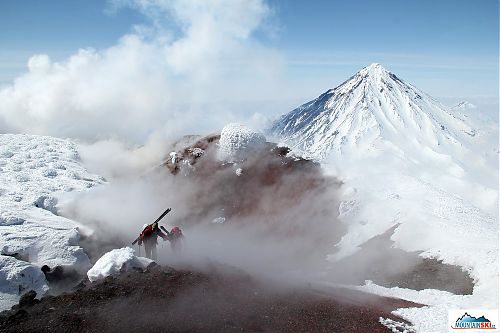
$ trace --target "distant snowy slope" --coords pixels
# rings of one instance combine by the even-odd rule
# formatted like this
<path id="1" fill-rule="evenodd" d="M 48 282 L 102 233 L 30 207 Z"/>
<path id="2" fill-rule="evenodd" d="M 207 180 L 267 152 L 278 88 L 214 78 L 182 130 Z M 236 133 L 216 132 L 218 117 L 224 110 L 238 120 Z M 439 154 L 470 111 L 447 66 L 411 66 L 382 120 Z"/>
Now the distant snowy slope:
<path id="1" fill-rule="evenodd" d="M 458 110 L 466 110 L 477 109 L 477 106 L 467 101 L 464 101 L 460 102 L 456 105 L 453 108 L 453 109 Z"/>
<path id="2" fill-rule="evenodd" d="M 490 166 L 496 169 L 498 166 L 499 140 L 499 134 L 498 111 L 495 114 L 497 118 L 491 116 L 491 112 L 487 112 L 488 109 L 483 106 L 478 106 L 466 101 L 462 101 L 451 108 L 452 112 L 476 129 L 473 145 L 471 148 L 475 150 L 478 155 L 485 159 Z"/>
<path id="3" fill-rule="evenodd" d="M 56 215 L 58 198 L 62 194 L 73 191 L 82 191 L 102 182 L 103 178 L 88 173 L 80 163 L 76 144 L 68 140 L 40 136 L 0 134 L 0 278 L 0 306 L 1 310 L 16 303 L 22 293 L 32 288 L 42 294 L 46 288 L 45 279 L 39 268 L 46 263 L 51 267 L 62 265 L 85 272 L 89 265 L 89 260 L 78 244 L 79 235 L 74 222 Z"/>

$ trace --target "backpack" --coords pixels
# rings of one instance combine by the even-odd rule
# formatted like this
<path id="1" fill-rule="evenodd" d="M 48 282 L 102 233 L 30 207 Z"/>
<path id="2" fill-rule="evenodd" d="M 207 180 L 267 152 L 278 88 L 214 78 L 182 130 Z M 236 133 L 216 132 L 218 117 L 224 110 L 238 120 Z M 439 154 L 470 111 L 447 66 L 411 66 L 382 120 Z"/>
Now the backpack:
<path id="1" fill-rule="evenodd" d="M 141 236 L 142 238 L 151 236 L 153 232 L 153 225 L 147 225 L 143 230 L 141 234 Z"/>

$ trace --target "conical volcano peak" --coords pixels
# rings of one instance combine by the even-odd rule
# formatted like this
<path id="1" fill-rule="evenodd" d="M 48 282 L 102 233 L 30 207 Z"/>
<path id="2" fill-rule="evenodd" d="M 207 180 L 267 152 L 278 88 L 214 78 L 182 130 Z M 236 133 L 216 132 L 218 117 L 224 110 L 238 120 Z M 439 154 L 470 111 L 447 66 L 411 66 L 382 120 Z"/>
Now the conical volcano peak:
<path id="1" fill-rule="evenodd" d="M 339 86 L 329 91 L 330 92 L 334 92 L 342 94 L 349 94 L 358 89 L 364 90 L 368 89 L 375 90 L 387 89 L 391 91 L 393 87 L 404 85 L 406 84 L 403 82 L 392 73 L 387 70 L 379 63 L 373 63 L 363 68 Z M 407 90 L 405 86 L 404 90 Z"/>
<path id="2" fill-rule="evenodd" d="M 377 63 L 373 63 L 368 66 L 364 67 L 363 69 L 359 71 L 359 74 L 366 77 L 367 76 L 371 76 L 376 77 L 385 76 L 390 74 L 390 72 L 384 68 L 381 64 Z"/>
<path id="3" fill-rule="evenodd" d="M 375 63 L 362 69 L 340 85 L 327 91 L 316 99 L 302 105 L 279 119 L 272 127 L 273 135 L 280 137 L 289 145 L 312 156 L 322 159 L 333 151 L 345 154 L 354 154 L 362 148 L 374 153 L 379 151 L 381 143 L 396 146 L 400 145 L 400 150 L 405 151 L 408 147 L 403 145 L 407 142 L 418 143 L 418 149 L 425 146 L 432 150 L 441 151 L 445 145 L 459 146 L 464 134 L 473 133 L 474 130 L 453 116 L 436 101 L 417 88 L 405 82 L 379 64 Z"/>
<path id="4" fill-rule="evenodd" d="M 366 68 L 370 70 L 375 70 L 375 69 L 379 70 L 381 69 L 385 70 L 385 68 L 383 68 L 383 66 L 379 63 L 373 63 L 365 67 Z"/>

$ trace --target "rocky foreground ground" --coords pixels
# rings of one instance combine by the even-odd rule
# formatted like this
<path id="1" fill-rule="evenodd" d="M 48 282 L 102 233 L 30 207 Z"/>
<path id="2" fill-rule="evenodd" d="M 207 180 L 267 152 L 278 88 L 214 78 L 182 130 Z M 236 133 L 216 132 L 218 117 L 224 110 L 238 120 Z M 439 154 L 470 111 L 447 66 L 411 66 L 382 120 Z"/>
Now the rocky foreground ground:
<path id="1" fill-rule="evenodd" d="M 255 280 L 239 270 L 213 265 L 203 271 L 179 270 L 158 266 L 142 271 L 123 272 L 119 277 L 110 277 L 95 283 L 85 282 L 80 284 L 75 292 L 45 297 L 39 301 L 25 297 L 11 310 L 0 313 L 0 332 L 6 332 L 295 332 L 389 332 L 387 328 L 379 323 L 380 317 L 402 320 L 391 315 L 392 310 L 401 307 L 418 305 L 404 301 L 339 289 L 328 291 L 320 291 L 309 285 L 299 287 Z"/>

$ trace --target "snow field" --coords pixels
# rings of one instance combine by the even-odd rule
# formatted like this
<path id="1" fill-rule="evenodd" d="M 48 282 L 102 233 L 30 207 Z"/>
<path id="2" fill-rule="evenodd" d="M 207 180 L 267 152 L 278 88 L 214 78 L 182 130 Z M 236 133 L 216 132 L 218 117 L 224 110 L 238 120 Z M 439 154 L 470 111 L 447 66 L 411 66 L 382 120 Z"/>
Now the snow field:
<path id="1" fill-rule="evenodd" d="M 440 259 L 446 264 L 461 266 L 473 279 L 475 284 L 472 295 L 457 295 L 437 290 L 429 290 L 417 291 L 399 288 L 384 288 L 369 282 L 361 290 L 386 296 L 395 297 L 427 305 L 422 308 L 398 309 L 394 313 L 413 323 L 418 332 L 447 332 L 447 309 L 488 308 L 498 308 L 498 282 L 499 278 L 498 245 L 498 220 L 459 197 L 414 177 L 397 173 L 373 175 L 367 172 L 346 180 L 346 185 L 352 187 L 346 191 L 345 200 L 340 208 L 340 217 L 348 226 L 347 233 L 336 246 L 340 250 L 328 259 L 334 261 L 355 253 L 361 245 L 373 237 L 384 233 L 392 227 L 397 226 L 391 238 L 395 247 L 410 252 L 419 252 L 421 257 Z"/>
<path id="2" fill-rule="evenodd" d="M 90 265 L 88 257 L 78 245 L 79 234 L 77 223 L 57 215 L 57 204 L 67 193 L 87 190 L 104 181 L 101 177 L 88 173 L 80 163 L 76 144 L 71 141 L 42 136 L 28 135 L 0 134 L 0 270 L 3 278 L 0 279 L 0 309 L 6 309 L 15 304 L 24 291 L 35 289 L 40 297 L 47 289 L 44 275 L 39 268 L 46 263 L 50 267 L 61 265 L 85 273 Z"/>

